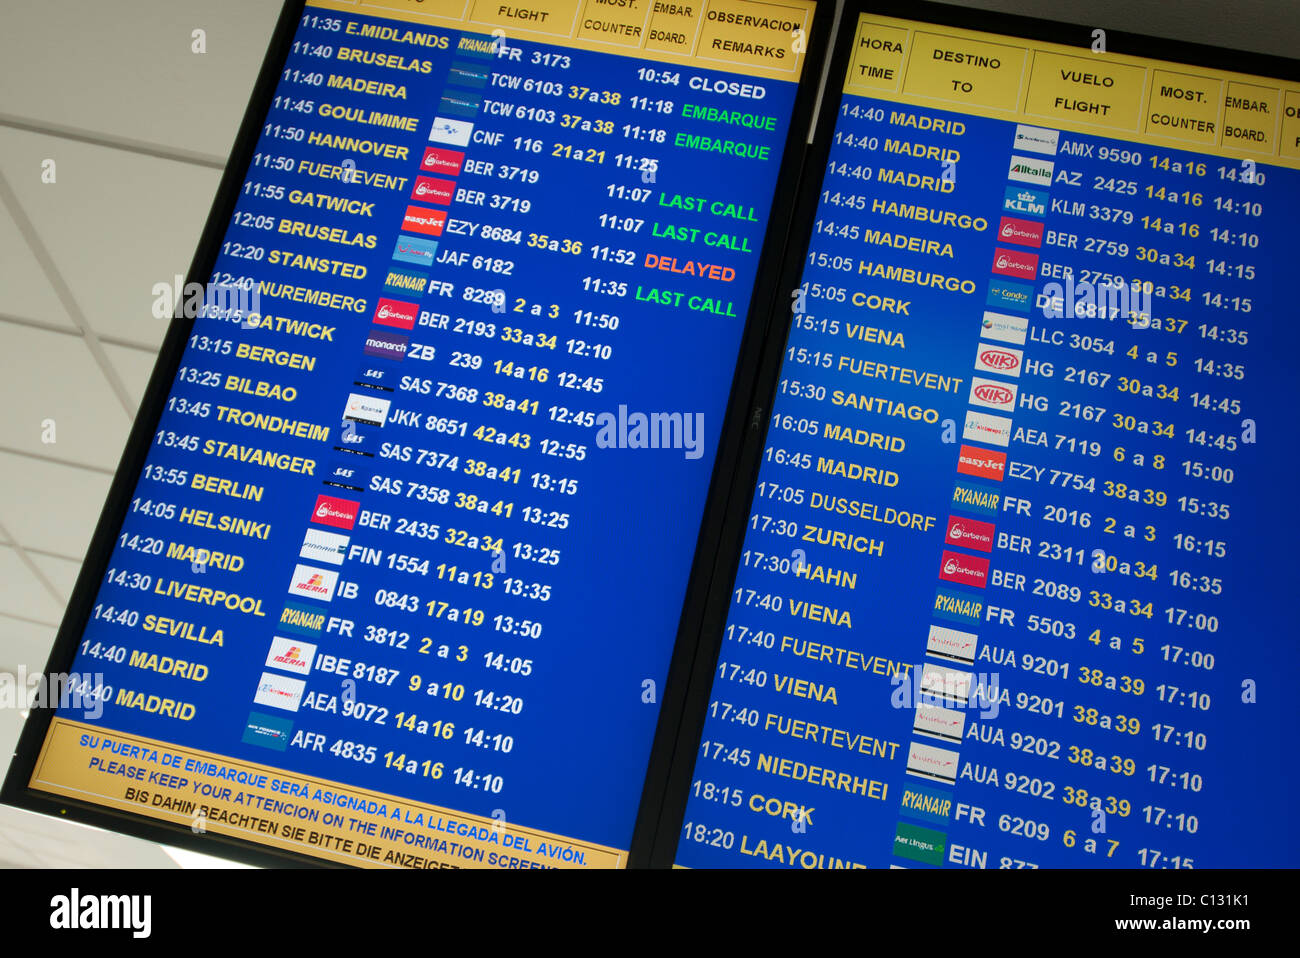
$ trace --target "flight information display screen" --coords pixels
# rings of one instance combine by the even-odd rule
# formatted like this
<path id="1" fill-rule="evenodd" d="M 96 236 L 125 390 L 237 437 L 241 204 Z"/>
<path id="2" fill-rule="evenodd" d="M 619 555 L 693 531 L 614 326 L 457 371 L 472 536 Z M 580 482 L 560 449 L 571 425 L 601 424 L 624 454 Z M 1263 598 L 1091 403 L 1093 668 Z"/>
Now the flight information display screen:
<path id="1" fill-rule="evenodd" d="M 1287 291 L 1300 196 L 1300 84 L 1108 52 L 1099 30 L 1090 49 L 866 14 L 852 24 L 842 98 L 826 99 L 828 147 L 805 261 L 680 834 L 675 861 L 690 867 L 1153 868 L 1295 866 L 1300 860 L 1294 817 L 1285 808 L 1298 780 L 1287 749 L 1286 675 L 1296 629 L 1289 624 L 1297 451 L 1288 426 L 1299 344 Z"/>
<path id="2" fill-rule="evenodd" d="M 161 316 L 197 314 L 72 664 L 75 699 L 51 720 L 29 788 L 339 863 L 421 867 L 611 867 L 625 864 L 656 720 L 795 102 L 814 5 L 806 0 L 663 3 L 650 0 L 367 0 L 305 5 L 206 288 L 160 290 Z"/>

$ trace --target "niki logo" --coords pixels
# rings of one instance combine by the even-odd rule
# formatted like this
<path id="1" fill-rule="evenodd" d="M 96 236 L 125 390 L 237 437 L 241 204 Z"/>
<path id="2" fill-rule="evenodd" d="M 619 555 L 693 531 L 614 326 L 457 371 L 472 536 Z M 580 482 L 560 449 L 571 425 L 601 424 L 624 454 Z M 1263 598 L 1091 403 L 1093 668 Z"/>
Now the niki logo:
<path id="1" fill-rule="evenodd" d="M 997 373 L 1015 377 L 1019 377 L 1022 365 L 1023 351 L 1014 348 L 993 346 L 982 344 L 978 349 L 974 368 L 978 371 Z"/>
<path id="2" fill-rule="evenodd" d="M 1007 383 L 986 379 L 977 376 L 972 378 L 969 400 L 970 404 L 991 408 L 1008 413 L 1013 412 L 1017 393 L 1017 386 L 1013 383 Z"/>

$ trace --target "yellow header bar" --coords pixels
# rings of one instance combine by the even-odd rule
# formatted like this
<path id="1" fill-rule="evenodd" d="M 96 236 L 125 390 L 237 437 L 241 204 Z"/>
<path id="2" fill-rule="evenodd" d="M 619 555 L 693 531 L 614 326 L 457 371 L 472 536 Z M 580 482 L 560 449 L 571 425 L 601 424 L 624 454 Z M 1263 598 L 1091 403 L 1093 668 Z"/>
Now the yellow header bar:
<path id="1" fill-rule="evenodd" d="M 1090 53 L 1086 49 L 864 13 L 858 21 L 844 92 L 915 105 L 1241 159 L 1300 168 L 1300 84 L 1113 53 Z"/>
<path id="2" fill-rule="evenodd" d="M 507 46 L 512 39 L 549 43 L 557 46 L 620 54 L 677 66 L 703 68 L 767 79 L 798 81 L 802 72 L 816 0 L 308 0 L 308 9 L 344 11 L 435 27 L 504 36 Z"/>

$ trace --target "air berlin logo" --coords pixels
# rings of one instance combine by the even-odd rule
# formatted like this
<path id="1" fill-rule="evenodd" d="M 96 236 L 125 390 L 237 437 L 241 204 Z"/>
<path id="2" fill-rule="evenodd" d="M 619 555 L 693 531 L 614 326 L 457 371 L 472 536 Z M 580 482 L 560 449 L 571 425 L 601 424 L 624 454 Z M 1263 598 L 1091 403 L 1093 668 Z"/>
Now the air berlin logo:
<path id="1" fill-rule="evenodd" d="M 995 250 L 995 258 L 992 270 L 995 273 L 1023 279 L 1035 279 L 1037 272 L 1038 255 L 1032 253 L 1000 249 Z"/>
<path id="2" fill-rule="evenodd" d="M 319 494 L 313 513 L 312 521 L 317 523 L 344 529 L 352 529 L 355 523 L 360 506 L 359 502 Z"/>
<path id="3" fill-rule="evenodd" d="M 426 149 L 422 163 L 422 170 L 450 176 L 455 176 L 460 173 L 465 156 L 464 152 L 431 147 Z"/>
<path id="4" fill-rule="evenodd" d="M 987 559 L 960 554 L 945 550 L 942 555 L 940 578 L 947 581 L 984 588 L 986 584 L 989 564 Z"/>
<path id="5" fill-rule="evenodd" d="M 1000 240 L 1004 242 L 1036 247 L 1041 247 L 1044 229 L 1044 224 L 1005 216 L 1001 218 L 998 235 Z"/>
<path id="6" fill-rule="evenodd" d="M 418 315 L 418 305 L 407 303 L 380 297 L 373 319 L 375 323 L 407 330 L 413 329 Z"/>
<path id="7" fill-rule="evenodd" d="M 949 516 L 945 539 L 946 543 L 985 552 L 991 552 L 993 545 L 995 528 L 994 524 L 959 516 Z"/>
<path id="8" fill-rule="evenodd" d="M 417 179 L 411 198 L 417 201 L 447 205 L 452 201 L 455 186 L 454 181 L 422 176 Z"/>

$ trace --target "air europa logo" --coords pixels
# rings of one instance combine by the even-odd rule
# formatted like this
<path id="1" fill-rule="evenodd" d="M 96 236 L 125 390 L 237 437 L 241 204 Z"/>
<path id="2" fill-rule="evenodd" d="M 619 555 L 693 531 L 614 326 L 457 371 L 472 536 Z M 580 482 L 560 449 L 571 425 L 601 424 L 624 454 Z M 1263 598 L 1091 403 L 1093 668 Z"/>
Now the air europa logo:
<path id="1" fill-rule="evenodd" d="M 975 364 L 976 370 L 1018 377 L 1021 369 L 1023 357 L 1023 351 L 1008 347 L 987 346 L 982 344 L 978 349 Z"/>
<path id="2" fill-rule="evenodd" d="M 971 404 L 1008 412 L 1013 412 L 1017 393 L 1017 386 L 1013 383 L 1005 383 L 976 376 L 972 378 L 969 400 Z"/>
<path id="3" fill-rule="evenodd" d="M 992 268 L 993 273 L 1024 279 L 1034 279 L 1037 273 L 1038 255 L 1026 252 L 1009 250 L 997 248 Z"/>
<path id="4" fill-rule="evenodd" d="M 990 553 L 993 547 L 995 528 L 994 524 L 960 516 L 950 515 L 946 531 L 945 543 Z"/>
<path id="5" fill-rule="evenodd" d="M 1009 443 L 1012 422 L 1010 418 L 985 414 L 969 409 L 966 415 L 963 434 L 964 439 L 1006 447 Z"/>
<path id="6" fill-rule="evenodd" d="M 345 529 L 352 529 L 355 523 L 360 505 L 359 501 L 348 500 L 325 495 L 319 495 L 314 508 L 312 521 L 317 523 Z"/>
<path id="7" fill-rule="evenodd" d="M 1003 216 L 1000 221 L 998 235 L 1000 241 L 1036 247 L 1041 247 L 1044 229 L 1044 224 L 1026 220 Z"/>

